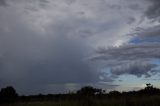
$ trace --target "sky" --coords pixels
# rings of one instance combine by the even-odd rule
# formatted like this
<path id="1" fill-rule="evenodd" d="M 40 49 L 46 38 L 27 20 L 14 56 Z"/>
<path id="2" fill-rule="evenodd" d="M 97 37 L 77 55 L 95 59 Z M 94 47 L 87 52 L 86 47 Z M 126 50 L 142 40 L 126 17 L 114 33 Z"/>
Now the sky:
<path id="1" fill-rule="evenodd" d="M 160 0 L 0 0 L 0 88 L 7 86 L 13 86 L 19 94 L 27 94 L 25 95 L 43 93 L 45 94 L 50 93 L 62 93 L 70 91 L 74 91 L 84 86 L 90 85 L 99 88 L 106 89 L 107 91 L 112 90 L 117 90 L 121 91 L 134 90 L 144 88 L 146 83 L 151 83 L 156 87 L 160 87 L 159 83 L 160 79 Z"/>

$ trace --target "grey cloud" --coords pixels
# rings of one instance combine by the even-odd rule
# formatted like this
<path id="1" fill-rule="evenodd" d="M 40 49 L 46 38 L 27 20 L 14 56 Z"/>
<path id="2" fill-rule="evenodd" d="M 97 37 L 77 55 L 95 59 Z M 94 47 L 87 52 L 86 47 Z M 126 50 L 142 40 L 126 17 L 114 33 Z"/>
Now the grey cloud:
<path id="1" fill-rule="evenodd" d="M 31 32 L 29 33 L 31 36 L 27 35 L 27 33 L 23 34 L 26 30 L 24 32 L 23 28 L 20 32 L 20 30 L 16 32 L 7 34 L 5 36 L 1 36 L 1 44 L 3 44 L 3 49 L 1 46 L 1 53 L 3 56 L 1 59 L 1 68 L 0 74 L 1 80 L 9 84 L 12 83 L 16 83 L 17 86 L 25 84 L 26 85 L 22 87 L 32 86 L 33 88 L 37 86 L 43 86 L 39 88 L 41 88 L 49 84 L 55 84 L 76 83 L 95 83 L 99 81 L 99 75 L 98 73 L 91 64 L 84 60 L 82 60 L 86 57 L 83 55 L 85 50 L 78 44 L 73 40 L 66 39 L 65 36 L 61 37 L 59 37 L 59 35 L 54 39 L 49 40 L 45 41 L 41 39 L 37 39 L 37 37 L 34 38 L 33 36 L 38 36 Z M 13 39 L 9 39 L 12 37 L 13 35 Z M 18 26 L 15 27 L 19 28 Z"/>
<path id="2" fill-rule="evenodd" d="M 111 69 L 111 73 L 114 75 L 118 75 L 116 76 L 127 74 L 134 75 L 138 77 L 142 77 L 144 75 L 146 77 L 151 77 L 154 73 L 154 72 L 153 68 L 157 67 L 157 65 L 149 63 L 139 62 L 132 62 L 121 66 L 115 67 Z"/>
<path id="3" fill-rule="evenodd" d="M 119 10 L 122 8 L 121 5 L 117 5 L 113 4 L 114 5 L 108 5 L 108 7 L 112 9 Z"/>
<path id="4" fill-rule="evenodd" d="M 1 23 L 0 40 L 0 84 L 5 85 L 11 85 L 16 86 L 19 92 L 22 93 L 40 92 L 46 90 L 48 85 L 59 85 L 57 84 L 63 85 L 67 83 L 76 83 L 80 84 L 90 83 L 94 84 L 100 82 L 98 81 L 111 82 L 111 78 L 105 78 L 105 80 L 100 80 L 99 77 L 101 74 L 97 69 L 97 65 L 92 64 L 86 59 L 91 48 L 87 43 L 78 38 L 73 38 L 74 33 L 70 33 L 75 29 L 86 25 L 80 21 L 84 20 L 68 19 L 69 18 L 62 20 L 53 22 L 53 24 L 48 25 L 45 30 L 45 34 L 40 32 L 42 30 L 36 30 L 34 26 L 36 24 L 29 24 L 26 22 L 30 22 L 27 17 L 23 17 L 24 14 L 18 12 L 12 13 L 13 11 L 9 10 L 1 11 L 6 19 L 1 19 L 0 21 L 3 25 L 3 27 Z M 85 34 L 90 34 L 90 32 L 84 31 Z M 36 26 L 37 29 L 41 26 Z M 9 12 L 5 15 L 6 11 Z"/>
<path id="5" fill-rule="evenodd" d="M 158 43 L 145 43 L 141 44 L 136 44 L 123 46 L 116 48 L 117 47 L 108 49 L 103 48 L 99 48 L 97 51 L 97 57 L 96 55 L 93 59 L 92 57 L 93 61 L 94 59 L 111 60 L 109 59 L 114 60 L 112 59 L 121 60 L 129 60 L 144 59 L 156 58 L 160 58 L 160 44 Z"/>
<path id="6" fill-rule="evenodd" d="M 68 5 L 70 5 L 75 2 L 77 1 L 75 0 L 68 0 L 66 1 Z"/>
<path id="7" fill-rule="evenodd" d="M 7 5 L 6 0 L 0 0 L 0 6 L 6 6 Z"/>
<path id="8" fill-rule="evenodd" d="M 128 21 L 127 24 L 131 24 L 135 22 L 137 20 L 135 18 L 131 17 L 127 19 L 129 20 Z"/>
<path id="9" fill-rule="evenodd" d="M 160 16 L 159 18 L 160 14 L 160 1 L 158 0 L 148 0 L 151 4 L 147 10 L 146 10 L 145 14 L 149 19 L 156 20 L 158 19 L 159 21 Z"/>
<path id="10" fill-rule="evenodd" d="M 48 3 L 48 0 L 40 0 L 40 2 L 44 3 Z"/>
<path id="11" fill-rule="evenodd" d="M 140 5 L 136 4 L 131 4 L 127 6 L 129 7 L 127 8 L 134 10 L 140 10 L 141 9 Z"/>
<path id="12" fill-rule="evenodd" d="M 160 26 L 159 25 L 153 26 L 145 28 L 139 28 L 139 27 L 134 30 L 136 31 L 132 34 L 130 35 L 134 37 L 134 39 L 135 39 L 140 43 L 148 42 L 153 43 L 154 43 L 158 42 L 156 43 L 160 42 Z"/>
<path id="13" fill-rule="evenodd" d="M 153 26 L 148 28 L 143 29 L 141 28 L 140 30 L 136 30 L 138 31 L 134 34 L 138 35 L 139 38 L 147 38 L 148 36 L 148 38 L 160 37 L 160 27 L 158 24 L 157 26 Z M 160 38 L 158 38 L 158 39 L 159 39 Z"/>
<path id="14" fill-rule="evenodd" d="M 114 47 L 109 49 L 101 48 L 98 49 L 96 55 L 91 58 L 91 59 L 93 62 L 97 61 L 101 61 L 105 66 L 106 67 L 110 68 L 112 72 L 112 74 L 118 76 L 116 75 L 130 74 L 134 75 L 138 77 L 144 75 L 147 77 L 151 76 L 148 74 L 149 72 L 153 73 L 157 73 L 159 72 L 151 69 L 156 67 L 156 65 L 150 62 L 153 59 L 159 59 L 160 57 L 160 44 L 158 43 L 144 43 L 142 44 L 129 45 L 118 47 L 119 48 Z"/>
<path id="15" fill-rule="evenodd" d="M 129 37 L 121 36 L 125 33 L 128 33 L 129 26 L 126 26 L 126 18 L 127 20 L 131 13 L 123 9 L 123 2 L 120 6 L 115 0 L 113 3 L 101 1 L 93 0 L 40 0 L 36 1 L 30 0 L 11 0 L 7 3 L 10 4 L 10 8 L 2 9 L 0 11 L 1 15 L 0 20 L 0 85 L 16 85 L 17 89 L 22 93 L 48 91 L 50 85 L 54 85 L 58 87 L 53 90 L 61 89 L 63 92 L 67 83 L 72 83 L 81 85 L 90 84 L 95 85 L 101 82 L 105 83 L 102 87 L 114 88 L 119 85 L 113 85 L 114 78 L 110 77 L 107 73 L 101 73 L 102 67 L 101 66 L 101 62 L 94 63 L 86 59 L 93 53 L 95 47 L 102 45 L 110 46 L 121 45 L 116 42 L 127 42 Z M 152 45 L 146 44 L 148 45 L 133 45 L 116 48 L 98 50 L 96 56 L 91 59 L 94 60 L 104 60 L 107 65 L 107 67 L 112 68 L 115 66 L 121 66 L 133 60 L 134 61 L 148 60 L 151 58 L 160 58 L 159 44 Z M 132 17 L 127 21 L 131 24 L 135 21 Z M 4 4 L 5 0 L 0 0 L 1 4 Z M 132 74 L 134 72 L 127 72 Z M 83 38 L 89 38 L 87 39 L 81 39 Z"/>

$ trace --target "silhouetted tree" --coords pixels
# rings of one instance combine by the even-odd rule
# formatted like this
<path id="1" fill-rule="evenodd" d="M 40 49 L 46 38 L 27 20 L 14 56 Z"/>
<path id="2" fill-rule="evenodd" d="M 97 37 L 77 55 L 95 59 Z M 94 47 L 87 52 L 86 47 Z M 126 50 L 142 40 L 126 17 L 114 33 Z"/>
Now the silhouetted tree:
<path id="1" fill-rule="evenodd" d="M 0 96 L 1 102 L 11 102 L 15 100 L 18 96 L 18 94 L 17 94 L 15 89 L 11 86 L 9 86 L 5 88 L 2 88 L 0 92 Z"/>
<path id="2" fill-rule="evenodd" d="M 145 89 L 149 89 L 147 90 L 152 89 L 153 89 L 153 85 L 149 83 L 147 83 Z"/>
<path id="3" fill-rule="evenodd" d="M 118 96 L 122 94 L 118 91 L 110 91 L 108 95 L 111 96 Z"/>
<path id="4" fill-rule="evenodd" d="M 153 87 L 153 85 L 149 83 L 147 83 L 145 88 L 141 90 L 140 90 L 136 93 L 146 95 L 151 95 L 160 94 L 160 89 Z"/>
<path id="5" fill-rule="evenodd" d="M 86 86 L 77 91 L 77 94 L 92 95 L 99 94 L 103 94 L 105 91 L 101 89 L 94 88 L 90 86 Z"/>

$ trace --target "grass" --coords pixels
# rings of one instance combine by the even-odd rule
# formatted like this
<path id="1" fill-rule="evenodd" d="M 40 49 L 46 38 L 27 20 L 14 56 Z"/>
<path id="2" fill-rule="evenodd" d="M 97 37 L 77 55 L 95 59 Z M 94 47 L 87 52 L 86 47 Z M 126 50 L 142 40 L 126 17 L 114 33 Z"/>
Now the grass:
<path id="1" fill-rule="evenodd" d="M 2 106 L 160 106 L 160 96 L 146 96 L 138 97 L 135 96 L 131 97 L 121 97 L 105 98 L 94 98 L 92 97 L 86 98 L 79 100 L 73 100 L 67 99 L 68 100 L 51 101 L 40 101 L 24 102 L 20 102 L 9 104 L 10 103 L 1 105 Z"/>

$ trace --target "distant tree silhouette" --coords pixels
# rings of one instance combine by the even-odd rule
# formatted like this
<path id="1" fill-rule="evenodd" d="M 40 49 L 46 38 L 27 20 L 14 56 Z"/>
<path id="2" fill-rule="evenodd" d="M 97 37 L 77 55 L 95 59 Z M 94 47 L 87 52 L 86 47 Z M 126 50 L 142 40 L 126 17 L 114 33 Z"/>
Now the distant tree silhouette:
<path id="1" fill-rule="evenodd" d="M 15 100 L 18 96 L 18 94 L 17 94 L 15 89 L 11 86 L 7 86 L 9 87 L 3 88 L 1 89 L 0 94 L 0 99 L 1 101 L 0 102 L 11 102 Z"/>
<path id="2" fill-rule="evenodd" d="M 9 97 L 7 98 L 13 97 L 17 97 L 19 95 L 15 92 L 17 91 L 11 86 L 7 86 L 9 87 L 3 88 L 1 89 L 0 94 L 1 97 Z"/>
<path id="3" fill-rule="evenodd" d="M 77 94 L 89 95 L 102 94 L 106 91 L 105 90 L 94 88 L 90 86 L 84 86 L 86 87 L 82 87 L 79 91 L 78 89 Z"/>
<path id="4" fill-rule="evenodd" d="M 110 91 L 108 95 L 111 96 L 118 96 L 122 94 L 118 91 Z"/>
<path id="5" fill-rule="evenodd" d="M 147 83 L 145 89 L 149 89 L 147 90 L 152 89 L 153 89 L 153 85 L 149 83 Z"/>
<path id="6" fill-rule="evenodd" d="M 149 83 L 147 83 L 145 88 L 141 90 L 140 89 L 137 93 L 139 94 L 150 95 L 160 94 L 160 89 L 153 87 L 153 85 Z"/>
<path id="7" fill-rule="evenodd" d="M 147 100 L 148 97 L 155 97 L 155 101 L 157 102 L 159 97 L 160 97 L 160 89 L 158 88 L 153 87 L 153 85 L 149 83 L 147 83 L 145 88 L 135 91 L 128 91 L 124 92 L 114 91 L 110 91 L 109 93 L 105 93 L 105 90 L 95 88 L 91 86 L 87 86 L 83 87 L 75 93 L 69 93 L 71 92 L 64 94 L 50 94 L 44 95 L 44 94 L 25 96 L 18 96 L 15 89 L 11 86 L 9 86 L 0 90 L 0 106 L 1 106 L 1 104 L 11 103 L 22 102 L 27 102 L 25 103 L 32 102 L 36 102 L 51 101 L 55 102 L 68 101 L 77 101 L 77 103 L 82 103 L 83 105 L 80 106 L 83 106 L 85 104 L 87 106 L 97 106 L 94 104 L 98 102 L 96 101 L 101 101 L 102 99 L 102 103 L 107 100 L 109 102 L 113 103 L 120 100 L 121 101 L 125 101 L 126 104 L 131 106 L 135 106 L 131 104 L 133 97 L 133 101 L 136 100 L 139 102 L 139 98 L 140 99 L 144 97 Z M 160 106 L 160 105 L 153 105 L 156 106 Z M 142 106 L 140 105 L 135 105 L 138 106 Z M 142 102 L 144 102 L 143 99 Z M 121 102 L 116 102 L 119 103 Z M 146 106 L 145 104 L 144 106 Z M 147 103 L 148 105 L 148 102 Z"/>

